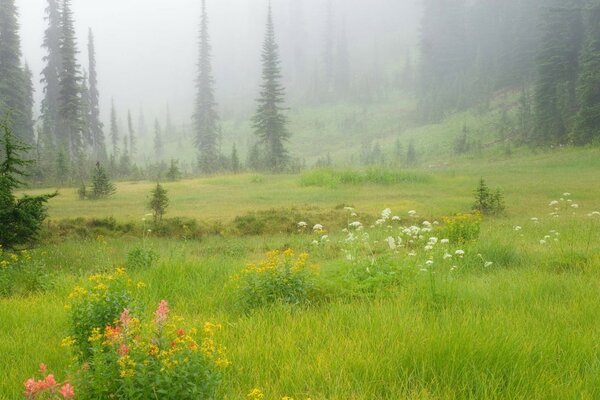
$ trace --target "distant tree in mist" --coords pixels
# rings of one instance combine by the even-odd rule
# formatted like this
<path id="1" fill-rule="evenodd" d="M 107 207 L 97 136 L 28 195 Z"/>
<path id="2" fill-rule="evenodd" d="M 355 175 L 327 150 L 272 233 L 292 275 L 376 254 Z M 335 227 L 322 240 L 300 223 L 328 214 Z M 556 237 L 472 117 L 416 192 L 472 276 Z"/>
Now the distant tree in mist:
<path id="1" fill-rule="evenodd" d="M 59 75 L 62 68 L 62 59 L 60 47 L 60 32 L 61 14 L 58 0 L 48 0 L 46 10 L 46 19 L 48 22 L 48 26 L 45 31 L 42 47 L 46 49 L 47 55 L 43 58 L 46 64 L 42 71 L 42 80 L 44 97 L 42 101 L 41 108 L 42 130 L 44 150 L 48 151 L 55 141 L 58 135 L 57 128 L 58 119 L 59 119 L 58 111 L 60 91 Z"/>
<path id="2" fill-rule="evenodd" d="M 325 27 L 323 44 L 324 42 L 323 55 L 323 85 L 321 89 L 323 90 L 323 95 L 327 98 L 332 94 L 334 87 L 334 28 L 333 9 L 332 0 L 326 0 Z"/>
<path id="3" fill-rule="evenodd" d="M 114 100 L 115 99 L 111 100 L 110 124 L 110 135 L 112 150 L 111 157 L 118 158 L 119 152 L 119 139 L 120 137 L 119 132 L 119 128 L 117 118 L 117 114 L 115 106 Z"/>
<path id="4" fill-rule="evenodd" d="M 155 162 L 160 162 L 163 160 L 164 154 L 163 141 L 160 123 L 157 119 L 155 122 L 154 149 L 155 157 Z"/>
<path id="5" fill-rule="evenodd" d="M 577 89 L 577 98 L 579 106 L 579 111 L 576 117 L 574 130 L 573 139 L 576 144 L 587 144 L 600 139 L 600 2 L 591 3 L 587 18 L 587 27 L 586 38 L 580 60 L 580 74 Z"/>
<path id="6" fill-rule="evenodd" d="M 93 140 L 92 135 L 90 120 L 91 108 L 90 95 L 87 72 L 84 69 L 80 85 L 80 95 L 81 99 L 80 110 L 82 127 L 82 131 L 83 149 L 92 149 Z"/>
<path id="7" fill-rule="evenodd" d="M 579 67 L 579 53 L 582 46 L 584 33 L 582 12 L 581 7 L 584 0 L 553 0 L 550 7 L 545 10 L 542 27 L 543 31 L 541 47 L 538 56 L 538 74 L 535 86 L 534 104 L 535 108 L 535 118 L 534 141 L 539 144 L 544 143 L 565 143 L 569 132 L 573 125 L 573 117 L 577 111 L 576 96 L 576 91 Z"/>
<path id="8" fill-rule="evenodd" d="M 91 136 L 92 156 L 93 160 L 98 161 L 104 161 L 107 159 L 106 148 L 106 142 L 102 123 L 100 119 L 99 93 L 98 86 L 98 79 L 96 65 L 96 58 L 94 37 L 91 28 L 88 33 L 88 59 L 89 79 L 89 128 Z"/>
<path id="9" fill-rule="evenodd" d="M 288 122 L 286 117 L 283 113 L 285 90 L 281 82 L 282 77 L 273 21 L 272 10 L 269 4 L 265 38 L 262 50 L 262 80 L 260 96 L 257 101 L 258 105 L 256 113 L 253 119 L 255 133 L 265 153 L 265 167 L 273 172 L 283 171 L 289 163 L 289 156 L 285 144 L 291 136 L 287 127 Z"/>
<path id="10" fill-rule="evenodd" d="M 137 153 L 137 140 L 135 134 L 135 130 L 133 124 L 132 115 L 130 110 L 128 110 L 127 119 L 128 128 L 129 140 L 129 153 L 132 160 L 134 159 Z"/>
<path id="11" fill-rule="evenodd" d="M 202 0 L 202 13 L 200 26 L 199 49 L 198 75 L 196 81 L 196 87 L 197 91 L 195 108 L 193 117 L 194 123 L 195 135 L 194 140 L 199 153 L 198 160 L 200 171 L 204 173 L 214 173 L 218 167 L 219 154 L 218 143 L 218 124 L 219 118 L 216 108 L 216 104 L 214 92 L 214 85 L 215 83 L 212 72 L 211 50 L 210 37 L 208 29 L 208 17 L 206 9 L 206 1 Z"/>
<path id="12" fill-rule="evenodd" d="M 21 46 L 19 32 L 18 15 L 14 0 L 0 0 L 0 118 L 9 118 L 7 123 L 18 139 L 30 145 L 34 143 L 34 135 L 33 128 L 30 118 L 31 113 L 27 111 L 28 101 L 28 86 L 26 73 L 21 64 Z"/>
<path id="13" fill-rule="evenodd" d="M 77 61 L 77 50 L 74 23 L 70 0 L 64 0 L 62 4 L 60 30 L 60 41 L 61 69 L 59 75 L 59 81 L 60 89 L 58 113 L 59 117 L 58 127 L 59 139 L 59 145 L 63 148 L 70 159 L 74 160 L 80 156 L 83 151 L 83 147 L 81 111 L 81 95 L 80 86 L 81 78 L 80 67 Z"/>
<path id="14" fill-rule="evenodd" d="M 335 66 L 334 87 L 336 95 L 340 98 L 345 98 L 348 94 L 350 87 L 351 76 L 350 65 L 350 57 L 345 23 L 344 23 L 341 30 L 337 43 L 335 57 Z"/>

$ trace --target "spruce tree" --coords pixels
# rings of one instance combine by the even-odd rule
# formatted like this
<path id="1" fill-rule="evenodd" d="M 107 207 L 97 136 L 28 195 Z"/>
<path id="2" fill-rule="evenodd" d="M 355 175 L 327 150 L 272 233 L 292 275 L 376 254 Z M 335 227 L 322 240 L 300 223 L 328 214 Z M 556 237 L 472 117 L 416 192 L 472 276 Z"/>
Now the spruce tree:
<path id="1" fill-rule="evenodd" d="M 89 150 L 93 148 L 93 140 L 90 120 L 91 122 L 91 108 L 90 93 L 88 83 L 88 77 L 86 71 L 84 71 L 81 81 L 80 89 L 81 103 L 81 107 L 82 137 L 83 142 L 85 150 Z"/>
<path id="2" fill-rule="evenodd" d="M 97 162 L 92 177 L 92 190 L 90 196 L 94 199 L 98 199 L 107 197 L 113 195 L 116 191 L 115 185 L 111 183 L 109 178 L 105 170 L 99 162 Z"/>
<path id="3" fill-rule="evenodd" d="M 231 159 L 231 169 L 234 174 L 238 174 L 241 170 L 241 166 L 240 161 L 238 154 L 236 145 L 234 144 L 232 148 Z"/>
<path id="4" fill-rule="evenodd" d="M 128 109 L 127 124 L 128 122 L 129 144 L 129 154 L 132 161 L 135 157 L 137 152 L 137 141 L 135 136 L 135 132 L 132 119 L 131 111 L 129 110 Z"/>
<path id="5" fill-rule="evenodd" d="M 155 123 L 154 149 L 155 155 L 155 161 L 158 163 L 162 161 L 164 154 L 163 142 L 161 128 L 160 124 L 158 120 L 156 120 Z"/>
<path id="6" fill-rule="evenodd" d="M 170 164 L 170 166 L 166 174 L 167 179 L 170 181 L 176 181 L 180 179 L 181 179 L 181 172 L 178 165 L 179 163 L 177 160 L 171 159 Z"/>
<path id="7" fill-rule="evenodd" d="M 42 47 L 46 49 L 47 55 L 43 58 L 46 64 L 42 72 L 42 78 L 44 97 L 42 101 L 41 110 L 43 143 L 46 151 L 55 144 L 58 135 L 57 126 L 59 119 L 59 107 L 60 87 L 59 78 L 62 68 L 62 59 L 60 47 L 61 23 L 61 16 L 59 2 L 58 0 L 48 0 L 48 4 L 46 10 L 46 19 L 48 22 L 48 26 L 45 32 Z"/>
<path id="8" fill-rule="evenodd" d="M 60 50 L 62 66 L 59 76 L 60 93 L 59 100 L 59 121 L 58 125 L 59 131 L 59 144 L 66 152 L 70 159 L 75 159 L 83 150 L 82 126 L 81 113 L 81 97 L 80 84 L 81 78 L 80 67 L 77 63 L 77 50 L 74 23 L 71 8 L 71 0 L 63 0 L 61 14 L 60 39 Z"/>
<path id="9" fill-rule="evenodd" d="M 28 85 L 26 81 L 26 75 L 21 65 L 21 53 L 18 18 L 18 13 L 14 0 L 0 0 L 0 118 L 9 117 L 10 128 L 19 139 L 30 145 L 33 144 L 33 133 L 30 128 L 31 123 L 28 119 L 30 112 L 26 110 L 28 99 Z"/>
<path id="10" fill-rule="evenodd" d="M 269 3 L 265 38 L 262 50 L 262 79 L 261 90 L 256 113 L 253 119 L 255 133 L 265 150 L 266 166 L 271 172 L 281 172 L 287 167 L 289 160 L 288 152 L 284 143 L 289 140 L 290 134 L 287 128 L 287 119 L 283 112 L 285 90 L 280 82 L 282 77 L 273 21 L 272 10 Z"/>
<path id="11" fill-rule="evenodd" d="M 210 37 L 208 29 L 208 15 L 206 9 L 206 1 L 202 0 L 202 13 L 200 26 L 199 49 L 198 75 L 196 81 L 197 94 L 196 98 L 195 111 L 193 116 L 195 132 L 195 143 L 199 153 L 198 159 L 200 171 L 204 173 L 214 173 L 218 167 L 219 152 L 218 151 L 218 124 L 219 118 L 216 108 L 216 104 L 214 92 L 214 86 L 215 82 L 212 74 Z"/>
<path id="12" fill-rule="evenodd" d="M 103 130 L 103 125 L 100 119 L 99 92 L 98 87 L 98 79 L 96 65 L 95 42 L 91 28 L 88 33 L 88 53 L 89 83 L 89 125 L 92 141 L 92 156 L 95 161 L 104 161 L 107 159 L 106 148 L 106 142 Z"/>
<path id="13" fill-rule="evenodd" d="M 154 219 L 154 223 L 157 224 L 161 222 L 164 215 L 169 204 L 169 200 L 167 196 L 167 192 L 158 182 L 156 188 L 151 191 L 151 196 L 150 200 L 148 204 L 149 209 L 152 211 Z"/>
<path id="14" fill-rule="evenodd" d="M 26 142 L 31 144 L 35 143 L 34 124 L 33 108 L 34 106 L 34 96 L 33 75 L 30 69 L 28 64 L 25 64 L 24 71 L 25 93 L 24 110 L 23 108 L 24 120 L 24 134 L 23 136 Z"/>
<path id="15" fill-rule="evenodd" d="M 24 186 L 23 178 L 27 176 L 25 171 L 32 162 L 24 159 L 24 155 L 29 152 L 30 147 L 16 138 L 7 122 L 1 122 L 0 127 L 0 142 L 2 158 L 0 165 L 0 227 L 0 247 L 10 249 L 20 245 L 27 244 L 35 239 L 47 214 L 45 204 L 57 193 L 38 196 L 24 196 L 18 200 L 14 195 L 14 191 Z"/>
<path id="16" fill-rule="evenodd" d="M 115 109 L 114 98 L 111 102 L 110 125 L 110 136 L 112 148 L 112 157 L 117 159 L 119 154 L 119 131 L 117 118 L 116 107 Z"/>
<path id="17" fill-rule="evenodd" d="M 586 24 L 587 28 L 586 42 L 581 55 L 580 62 L 581 67 L 578 84 L 577 92 L 579 111 L 576 118 L 573 139 L 576 144 L 580 145 L 587 144 L 600 139 L 600 3 L 596 2 L 589 7 Z"/>
<path id="18" fill-rule="evenodd" d="M 544 14 L 543 34 L 541 47 L 538 59 L 538 72 L 534 95 L 535 119 L 534 141 L 538 144 L 547 143 L 566 143 L 567 135 L 573 125 L 573 117 L 576 112 L 576 89 L 579 66 L 578 61 L 583 38 L 583 24 L 581 12 L 582 0 L 554 0 Z"/>

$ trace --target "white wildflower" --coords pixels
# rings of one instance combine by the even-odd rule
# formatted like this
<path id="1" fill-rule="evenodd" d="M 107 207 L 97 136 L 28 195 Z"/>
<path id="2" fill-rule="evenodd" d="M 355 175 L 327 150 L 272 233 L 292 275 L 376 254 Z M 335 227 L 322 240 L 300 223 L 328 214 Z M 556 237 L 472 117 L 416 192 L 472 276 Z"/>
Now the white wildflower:
<path id="1" fill-rule="evenodd" d="M 549 205 L 551 207 L 553 207 L 559 204 L 559 202 L 555 200 L 554 200 L 550 202 Z"/>
<path id="2" fill-rule="evenodd" d="M 394 238 L 390 236 L 384 240 L 386 241 L 388 245 L 391 250 L 395 250 L 397 246 Z"/>
<path id="3" fill-rule="evenodd" d="M 572 193 L 567 192 L 563 193 L 563 195 L 564 197 L 568 197 L 572 195 L 570 194 Z"/>
<path id="4" fill-rule="evenodd" d="M 459 249 L 455 251 L 455 255 L 459 256 L 460 257 L 464 256 L 465 252 L 464 250 Z"/>
<path id="5" fill-rule="evenodd" d="M 444 261 L 445 260 L 453 258 L 452 257 L 452 255 L 446 252 L 443 256 Z"/>
<path id="6" fill-rule="evenodd" d="M 390 208 L 387 208 L 383 210 L 381 215 L 382 219 L 386 220 L 390 218 L 392 212 Z"/>
<path id="7" fill-rule="evenodd" d="M 450 240 L 449 242 L 449 239 L 445 238 L 440 241 L 442 245 L 443 244 L 449 244 Z"/>
<path id="8" fill-rule="evenodd" d="M 351 223 L 348 225 L 352 228 L 356 229 L 362 226 L 362 223 L 358 221 L 355 221 Z"/>
<path id="9" fill-rule="evenodd" d="M 521 231 L 522 229 L 522 227 L 520 226 L 515 226 L 514 229 L 516 231 Z"/>
<path id="10" fill-rule="evenodd" d="M 428 266 L 430 266 L 434 264 L 434 261 L 432 260 L 427 260 L 425 264 Z"/>
<path id="11" fill-rule="evenodd" d="M 493 266 L 493 262 L 487 261 L 486 261 L 484 265 L 484 268 L 487 268 L 491 266 L 492 264 Z"/>
<path id="12" fill-rule="evenodd" d="M 323 230 L 323 226 L 320 224 L 315 224 L 313 227 L 313 231 L 321 231 Z"/>
<path id="13" fill-rule="evenodd" d="M 393 216 L 392 219 L 392 221 L 398 222 L 402 219 L 398 216 Z"/>
<path id="14" fill-rule="evenodd" d="M 541 239 L 539 243 L 541 244 L 539 245 L 545 245 L 546 244 L 546 240 Z"/>
<path id="15" fill-rule="evenodd" d="M 408 215 L 411 217 L 415 217 L 417 216 L 417 212 L 414 210 L 410 210 L 409 212 L 408 210 Z"/>
<path id="16" fill-rule="evenodd" d="M 570 205 L 572 206 L 571 207 L 575 209 L 579 208 L 579 205 L 575 203 Z"/>
<path id="17" fill-rule="evenodd" d="M 301 222 L 298 222 L 297 226 L 300 228 L 304 228 L 307 227 L 307 223 L 303 221 L 299 221 Z"/>

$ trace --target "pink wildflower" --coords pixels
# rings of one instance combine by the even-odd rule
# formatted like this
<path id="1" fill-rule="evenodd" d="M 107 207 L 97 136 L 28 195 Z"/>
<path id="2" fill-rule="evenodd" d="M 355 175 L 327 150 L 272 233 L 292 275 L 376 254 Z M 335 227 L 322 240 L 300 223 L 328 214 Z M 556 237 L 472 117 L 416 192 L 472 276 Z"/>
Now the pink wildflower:
<path id="1" fill-rule="evenodd" d="M 34 378 L 30 378 L 24 383 L 25 389 L 25 394 L 28 399 L 34 398 L 34 397 L 37 392 L 37 383 Z"/>
<path id="2" fill-rule="evenodd" d="M 168 317 L 169 309 L 168 303 L 166 300 L 162 300 L 159 305 L 156 311 L 155 312 L 155 320 L 156 324 L 161 325 L 166 321 Z"/>
<path id="3" fill-rule="evenodd" d="M 39 369 L 42 374 L 46 374 L 47 370 L 47 366 L 43 363 L 40 363 L 39 365 Z"/>
<path id="4" fill-rule="evenodd" d="M 53 374 L 49 374 L 44 380 L 44 382 L 47 388 L 51 388 L 57 385 L 57 383 L 55 379 Z"/>
<path id="5" fill-rule="evenodd" d="M 118 352 L 120 356 L 125 356 L 129 351 L 128 347 L 123 343 L 122 343 L 119 348 Z"/>
<path id="6" fill-rule="evenodd" d="M 131 317 L 129 309 L 124 309 L 120 317 L 120 322 L 123 327 L 126 328 L 128 327 L 130 322 L 131 322 Z"/>
<path id="7" fill-rule="evenodd" d="M 63 397 L 65 400 L 69 400 L 73 399 L 74 395 L 74 390 L 73 386 L 68 383 L 65 383 L 61 388 L 59 392 Z"/>

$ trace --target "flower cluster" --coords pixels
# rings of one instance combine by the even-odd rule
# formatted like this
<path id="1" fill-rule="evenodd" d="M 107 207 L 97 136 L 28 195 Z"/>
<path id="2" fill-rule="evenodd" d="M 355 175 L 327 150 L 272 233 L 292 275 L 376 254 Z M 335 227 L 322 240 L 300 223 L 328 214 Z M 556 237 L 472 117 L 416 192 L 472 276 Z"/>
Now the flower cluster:
<path id="1" fill-rule="evenodd" d="M 182 326 L 183 318 L 172 316 L 167 301 L 162 300 L 154 313 L 154 318 L 146 324 L 133 315 L 128 309 L 123 310 L 118 320 L 102 329 L 94 329 L 89 339 L 92 349 L 91 356 L 78 371 L 77 379 L 79 389 L 90 398 L 153 398 L 155 393 L 164 393 L 160 399 L 185 399 L 212 398 L 221 378 L 221 370 L 229 365 L 224 348 L 216 343 L 216 335 L 221 328 L 219 324 L 206 323 L 201 333 L 194 329 L 186 329 Z"/>
<path id="2" fill-rule="evenodd" d="M 268 252 L 265 259 L 261 262 L 248 264 L 239 275 L 233 277 L 237 282 L 238 299 L 243 308 L 247 310 L 278 302 L 295 305 L 310 302 L 312 297 L 315 293 L 315 287 L 316 267 L 307 263 L 309 255 L 305 253 L 295 254 L 293 250 L 289 249 L 282 252 L 275 250 Z"/>
<path id="3" fill-rule="evenodd" d="M 48 400 L 70 400 L 74 398 L 74 388 L 69 382 L 61 383 L 57 382 L 53 374 L 48 374 L 47 368 L 45 364 L 40 364 L 39 368 L 42 378 L 38 380 L 34 378 L 28 379 L 24 384 L 25 391 L 24 394 L 26 399 L 31 400 L 39 400 L 43 399 Z"/>

